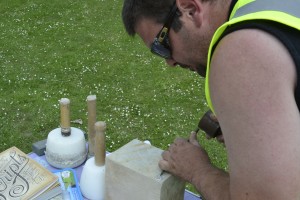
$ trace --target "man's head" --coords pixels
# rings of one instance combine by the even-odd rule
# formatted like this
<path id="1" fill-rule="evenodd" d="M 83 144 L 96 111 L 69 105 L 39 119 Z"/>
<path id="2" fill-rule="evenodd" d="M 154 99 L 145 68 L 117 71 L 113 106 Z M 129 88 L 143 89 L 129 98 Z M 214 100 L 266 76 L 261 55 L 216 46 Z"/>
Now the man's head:
<path id="1" fill-rule="evenodd" d="M 162 24 L 164 24 L 166 20 L 167 16 L 173 5 L 175 1 L 173 0 L 165 0 L 161 1 L 157 0 L 124 0 L 122 15 L 123 22 L 126 30 L 129 35 L 134 36 L 136 33 L 136 29 L 135 31 L 136 26 L 140 20 L 145 18 L 150 19 L 157 23 Z M 176 19 L 173 20 L 172 27 L 175 31 L 180 29 L 180 23 L 178 19 L 178 17 L 174 16 Z"/>
<path id="2" fill-rule="evenodd" d="M 137 33 L 142 38 L 146 45 L 150 48 L 152 52 L 164 58 L 168 64 L 172 66 L 179 65 L 197 72 L 204 77 L 206 65 L 207 52 L 213 32 L 211 27 L 208 10 L 210 9 L 209 6 L 214 0 L 208 0 L 204 1 L 196 0 L 177 0 L 176 2 L 173 0 L 124 0 L 124 4 L 122 14 L 124 26 L 129 35 L 133 36 Z"/>

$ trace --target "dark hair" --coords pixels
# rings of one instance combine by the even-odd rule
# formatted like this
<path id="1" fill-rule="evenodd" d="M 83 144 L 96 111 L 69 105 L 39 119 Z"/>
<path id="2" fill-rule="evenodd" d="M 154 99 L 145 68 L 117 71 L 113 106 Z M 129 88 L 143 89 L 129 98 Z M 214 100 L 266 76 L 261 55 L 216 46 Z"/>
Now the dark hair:
<path id="1" fill-rule="evenodd" d="M 156 22 L 159 23 L 163 24 L 165 21 L 171 9 L 174 2 L 174 0 L 124 0 L 122 12 L 122 19 L 126 30 L 129 35 L 134 36 L 136 32 L 135 29 L 136 24 L 142 19 L 144 18 L 151 19 Z M 176 15 L 173 22 L 172 27 L 175 31 L 179 31 L 181 27 L 181 23 L 179 19 L 179 15 Z"/>

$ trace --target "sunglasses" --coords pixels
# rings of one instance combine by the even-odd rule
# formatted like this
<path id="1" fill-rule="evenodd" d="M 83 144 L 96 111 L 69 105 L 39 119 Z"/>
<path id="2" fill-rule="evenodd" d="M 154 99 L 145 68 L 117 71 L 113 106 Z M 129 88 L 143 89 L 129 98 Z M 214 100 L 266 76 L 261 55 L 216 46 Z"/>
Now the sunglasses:
<path id="1" fill-rule="evenodd" d="M 171 53 L 171 49 L 170 45 L 169 38 L 168 34 L 172 24 L 175 16 L 178 9 L 177 8 L 176 3 L 175 1 L 168 15 L 167 19 L 162 28 L 154 39 L 153 43 L 151 45 L 151 52 L 165 59 L 169 59 L 172 57 Z"/>

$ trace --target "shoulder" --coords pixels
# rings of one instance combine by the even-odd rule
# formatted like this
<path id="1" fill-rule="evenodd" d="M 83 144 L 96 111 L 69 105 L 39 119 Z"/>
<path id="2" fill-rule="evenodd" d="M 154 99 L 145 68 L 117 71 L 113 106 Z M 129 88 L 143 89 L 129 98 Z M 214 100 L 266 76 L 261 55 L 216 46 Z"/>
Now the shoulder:
<path id="1" fill-rule="evenodd" d="M 296 67 L 288 51 L 281 42 L 271 35 L 263 31 L 256 29 L 243 29 L 231 33 L 225 36 L 218 44 L 212 57 L 210 77 L 210 85 L 212 96 L 212 101 L 218 100 L 218 98 L 214 98 L 214 96 L 224 92 L 223 87 L 228 87 L 225 94 L 233 92 L 233 97 L 236 91 L 240 90 L 241 94 L 250 95 L 252 91 L 254 93 L 267 89 L 267 91 L 272 88 L 280 86 L 289 88 L 289 91 L 293 91 L 296 85 Z M 218 88 L 222 89 L 220 92 Z"/>

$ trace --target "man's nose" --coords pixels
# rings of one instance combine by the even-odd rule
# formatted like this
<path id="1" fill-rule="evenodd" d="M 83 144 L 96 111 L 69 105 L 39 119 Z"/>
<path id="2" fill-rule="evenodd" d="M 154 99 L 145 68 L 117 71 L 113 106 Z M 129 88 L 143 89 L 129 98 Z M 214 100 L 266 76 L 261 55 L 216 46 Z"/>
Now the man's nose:
<path id="1" fill-rule="evenodd" d="M 172 59 L 166 59 L 166 62 L 169 66 L 174 67 L 177 65 L 176 61 Z"/>

